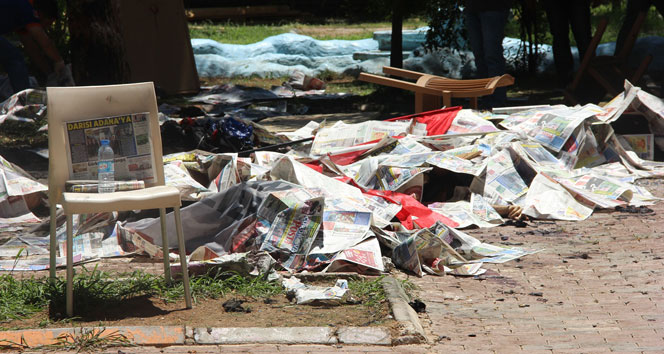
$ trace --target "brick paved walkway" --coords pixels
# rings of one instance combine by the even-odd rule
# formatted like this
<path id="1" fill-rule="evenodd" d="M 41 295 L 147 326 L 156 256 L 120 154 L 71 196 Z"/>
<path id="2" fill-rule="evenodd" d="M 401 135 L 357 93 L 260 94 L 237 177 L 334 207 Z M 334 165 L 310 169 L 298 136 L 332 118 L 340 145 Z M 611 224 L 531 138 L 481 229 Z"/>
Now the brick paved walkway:
<path id="1" fill-rule="evenodd" d="M 501 265 L 485 264 L 489 270 L 482 280 L 447 277 L 409 278 L 422 288 L 420 295 L 427 304 L 427 315 L 420 318 L 437 343 L 430 348 L 434 353 L 461 350 L 503 353 L 525 352 L 529 353 L 664 352 L 664 242 L 664 202 L 652 207 L 656 214 L 640 215 L 614 212 L 596 213 L 584 222 L 535 222 L 536 227 L 521 228 L 505 227 L 468 231 L 473 236 L 491 243 L 516 245 L 544 250 L 540 253 L 522 258 L 519 262 L 509 262 Z M 646 181 L 647 187 L 657 195 L 663 196 L 662 181 Z"/>

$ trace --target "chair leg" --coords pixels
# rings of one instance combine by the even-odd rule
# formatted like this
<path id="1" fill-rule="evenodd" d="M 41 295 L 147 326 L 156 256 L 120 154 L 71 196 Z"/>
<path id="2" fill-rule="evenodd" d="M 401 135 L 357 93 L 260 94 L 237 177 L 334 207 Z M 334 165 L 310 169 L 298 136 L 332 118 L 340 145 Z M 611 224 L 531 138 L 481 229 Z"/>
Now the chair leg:
<path id="1" fill-rule="evenodd" d="M 73 316 L 73 215 L 67 215 L 66 224 L 67 239 L 66 242 L 67 251 L 66 258 L 66 311 L 68 318 Z"/>
<path id="2" fill-rule="evenodd" d="M 192 303 L 188 270 L 186 257 L 186 253 L 182 227 L 180 214 L 180 210 L 179 206 L 174 207 L 174 212 L 176 228 L 178 239 L 179 250 L 181 267 L 182 271 L 182 278 L 184 287 L 186 307 L 190 309 L 192 308 Z"/>
<path id="3" fill-rule="evenodd" d="M 478 110 L 478 97 L 471 97 L 470 100 L 470 108 L 476 110 Z"/>
<path id="4" fill-rule="evenodd" d="M 49 277 L 51 282 L 54 282 L 56 278 L 56 263 L 57 241 L 56 233 L 57 227 L 57 206 L 54 202 L 50 206 L 50 239 L 49 250 L 50 254 L 49 261 Z"/>
<path id="5" fill-rule="evenodd" d="M 164 208 L 159 208 L 160 216 L 161 229 L 162 241 L 162 247 L 164 270 L 164 277 L 167 283 L 167 284 L 171 284 L 172 276 L 171 278 L 170 266 L 169 253 L 168 238 L 166 224 L 166 213 Z"/>

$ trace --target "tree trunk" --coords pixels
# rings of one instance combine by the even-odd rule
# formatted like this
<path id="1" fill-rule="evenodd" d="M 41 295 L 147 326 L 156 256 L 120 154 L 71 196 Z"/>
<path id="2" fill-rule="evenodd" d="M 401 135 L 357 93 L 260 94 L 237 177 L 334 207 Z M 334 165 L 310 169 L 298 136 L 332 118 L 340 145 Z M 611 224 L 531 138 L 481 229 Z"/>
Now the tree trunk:
<path id="1" fill-rule="evenodd" d="M 67 0 L 68 20 L 70 36 L 70 45 L 72 68 L 74 79 L 77 85 L 97 85 L 126 83 L 129 79 L 129 66 L 126 61 L 119 18 L 119 0 Z"/>
<path id="2" fill-rule="evenodd" d="M 392 26 L 391 37 L 391 43 L 390 66 L 400 68 L 403 66 L 403 50 L 402 39 L 403 17 L 404 9 L 403 0 L 393 0 Z"/>

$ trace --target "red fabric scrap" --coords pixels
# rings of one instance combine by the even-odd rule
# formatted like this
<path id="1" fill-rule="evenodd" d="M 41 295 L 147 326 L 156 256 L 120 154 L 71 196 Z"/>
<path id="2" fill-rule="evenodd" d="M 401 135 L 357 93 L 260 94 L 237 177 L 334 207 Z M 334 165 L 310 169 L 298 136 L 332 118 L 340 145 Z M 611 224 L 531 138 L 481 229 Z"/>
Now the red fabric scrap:
<path id="1" fill-rule="evenodd" d="M 458 227 L 459 224 L 439 213 L 435 212 L 424 205 L 411 196 L 401 193 L 391 191 L 371 190 L 366 190 L 367 194 L 381 197 L 390 202 L 401 205 L 403 207 L 396 216 L 405 228 L 411 230 L 416 227 L 423 228 L 427 228 L 433 225 L 438 221 L 450 227 Z"/>
<path id="2" fill-rule="evenodd" d="M 387 121 L 395 121 L 415 119 L 418 123 L 425 124 L 428 136 L 445 134 L 448 130 L 457 114 L 462 109 L 461 105 L 452 107 L 419 113 L 411 115 L 388 119 Z"/>
<path id="3" fill-rule="evenodd" d="M 320 173 L 324 172 L 323 171 L 323 167 L 318 162 L 316 163 L 304 163 L 304 165 Z"/>
<path id="4" fill-rule="evenodd" d="M 353 151 L 334 155 L 328 154 L 329 158 L 334 164 L 343 166 L 351 164 L 357 161 L 358 157 L 365 152 L 370 149 L 363 149 L 361 150 Z"/>

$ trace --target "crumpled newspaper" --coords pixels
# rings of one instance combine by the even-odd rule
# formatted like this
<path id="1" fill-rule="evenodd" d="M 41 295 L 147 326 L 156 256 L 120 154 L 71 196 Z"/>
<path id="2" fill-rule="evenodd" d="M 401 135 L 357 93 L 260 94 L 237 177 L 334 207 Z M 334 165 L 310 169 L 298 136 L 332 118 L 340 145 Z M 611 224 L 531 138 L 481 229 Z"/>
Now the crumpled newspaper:
<path id="1" fill-rule="evenodd" d="M 329 287 L 311 286 L 303 283 L 296 277 L 282 279 L 282 285 L 287 291 L 287 295 L 290 299 L 295 298 L 298 305 L 303 304 L 310 304 L 315 303 L 320 304 L 337 305 L 346 302 L 349 297 L 348 281 L 344 279 L 338 279 L 333 287 Z"/>

